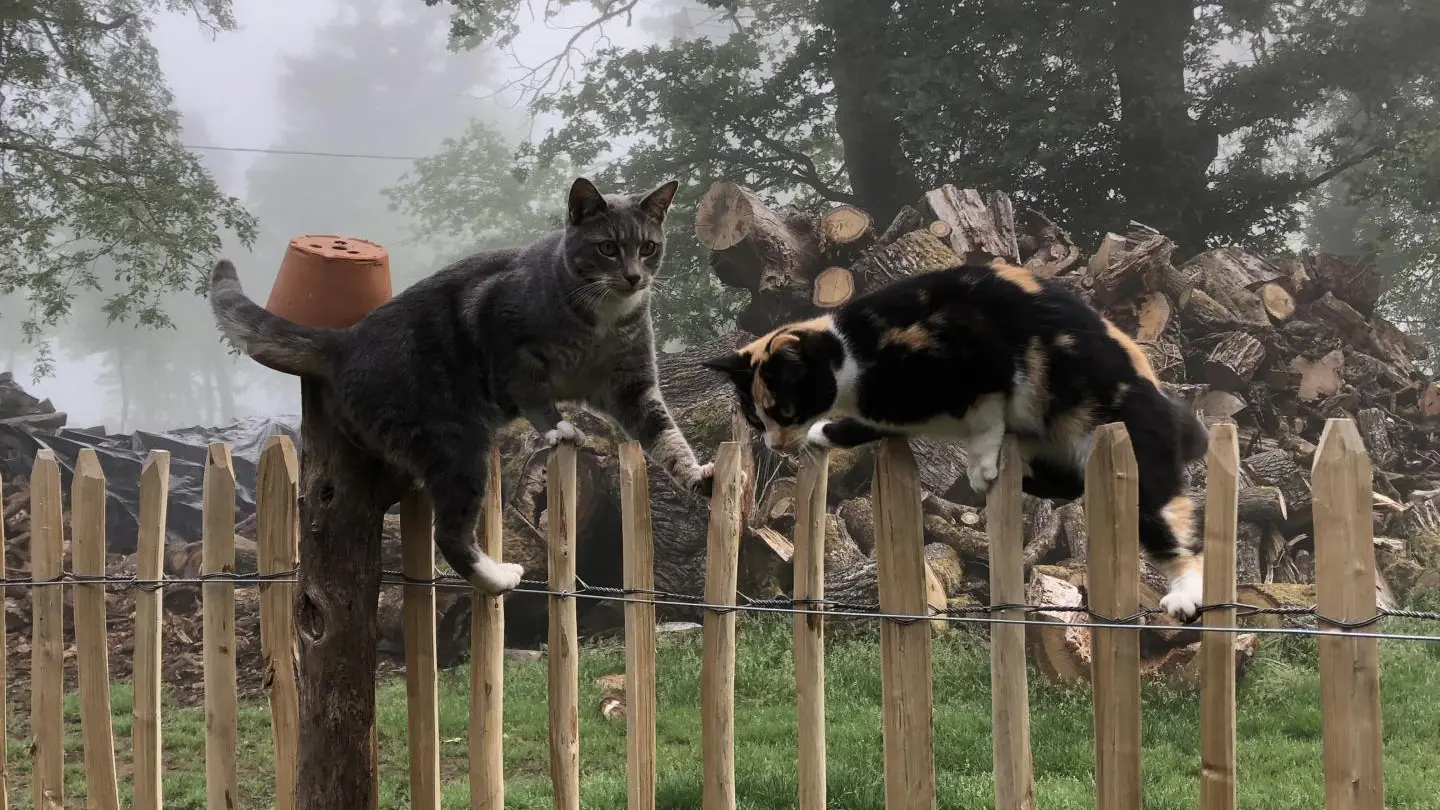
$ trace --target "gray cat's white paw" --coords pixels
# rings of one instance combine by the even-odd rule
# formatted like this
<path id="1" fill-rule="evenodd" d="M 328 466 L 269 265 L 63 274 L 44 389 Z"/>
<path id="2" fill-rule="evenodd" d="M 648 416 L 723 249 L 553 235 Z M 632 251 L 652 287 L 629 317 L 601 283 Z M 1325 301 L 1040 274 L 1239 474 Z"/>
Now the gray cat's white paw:
<path id="1" fill-rule="evenodd" d="M 549 447 L 553 447 L 563 441 L 582 447 L 587 442 L 587 437 L 575 426 L 567 420 L 561 420 L 555 428 L 546 432 L 544 437 Z"/>
<path id="2" fill-rule="evenodd" d="M 477 562 L 469 581 L 476 588 L 489 595 L 496 595 L 513 590 L 520 585 L 523 574 L 522 566 L 512 563 L 502 563 L 486 558 Z"/>

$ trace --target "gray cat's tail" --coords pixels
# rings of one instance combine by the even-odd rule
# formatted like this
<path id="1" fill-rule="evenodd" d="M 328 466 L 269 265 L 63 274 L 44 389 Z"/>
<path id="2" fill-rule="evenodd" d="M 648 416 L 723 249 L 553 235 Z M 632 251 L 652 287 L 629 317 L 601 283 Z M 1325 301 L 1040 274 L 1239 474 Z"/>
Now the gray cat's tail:
<path id="1" fill-rule="evenodd" d="M 253 359 L 277 370 L 296 375 L 328 376 L 332 368 L 331 353 L 340 331 L 297 324 L 268 312 L 245 295 L 232 262 L 221 258 L 212 271 L 209 299 L 220 331 Z"/>

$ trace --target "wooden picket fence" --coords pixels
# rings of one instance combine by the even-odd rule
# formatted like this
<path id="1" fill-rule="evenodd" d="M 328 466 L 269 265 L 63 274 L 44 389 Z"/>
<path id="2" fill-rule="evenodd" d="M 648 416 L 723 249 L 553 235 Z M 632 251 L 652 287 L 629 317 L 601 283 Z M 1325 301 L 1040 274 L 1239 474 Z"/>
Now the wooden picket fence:
<path id="1" fill-rule="evenodd" d="M 37 807 L 63 806 L 62 587 L 72 588 L 88 807 L 119 808 L 106 655 L 104 585 L 83 580 L 105 574 L 105 480 L 95 455 L 87 449 L 79 457 L 71 493 L 73 583 L 40 585 L 62 574 L 62 497 L 58 465 L 49 450 L 39 453 L 31 480 L 33 565 L 32 782 Z M 1334 419 L 1325 428 L 1313 469 L 1319 612 L 1351 623 L 1376 615 L 1369 460 L 1353 421 Z M 1377 639 L 1335 633 L 1319 638 L 1326 808 L 1373 810 L 1384 807 Z M 796 500 L 794 647 L 798 730 L 798 808 L 826 808 L 825 664 L 823 607 L 826 462 L 817 456 L 801 465 Z M 562 444 L 549 459 L 549 675 L 550 763 L 556 810 L 579 810 L 579 726 L 575 558 L 576 450 Z M 889 810 L 933 810 L 936 804 L 932 727 L 931 620 L 881 621 L 885 806 Z M 1127 434 L 1120 424 L 1100 428 L 1087 472 L 1090 608 L 1106 617 L 1132 617 L 1140 611 L 1136 464 Z M 1134 622 L 1093 629 L 1096 806 L 1109 810 L 1141 808 L 1141 741 L 1139 637 Z M 877 449 L 873 483 L 881 611 L 902 617 L 926 617 L 919 481 L 914 458 L 904 440 L 888 440 Z M 203 583 L 207 807 L 238 808 L 234 580 Z M 1024 627 L 1021 609 L 1006 609 L 990 627 L 996 810 L 1034 808 Z M 473 612 L 469 758 L 472 809 L 503 810 L 503 600 L 485 597 Z M 404 587 L 411 807 L 438 810 L 440 785 L 434 589 L 413 583 Z M 708 611 L 704 617 L 701 685 L 703 808 L 734 810 L 735 611 Z M 299 739 L 292 582 L 262 583 L 262 646 L 269 673 L 277 810 L 294 808 Z M 656 799 L 655 606 L 642 598 L 625 604 L 628 810 L 654 810 Z M 1201 803 L 1203 810 L 1235 809 L 1235 670 L 1230 633 L 1206 632 L 1202 648 Z M 163 589 L 142 589 L 136 594 L 133 808 L 161 809 L 160 621 Z M 1239 450 L 1233 425 L 1213 430 L 1207 461 L 1205 602 L 1234 602 Z M 262 453 L 257 486 L 259 574 L 281 575 L 297 566 L 299 468 L 294 447 L 284 436 L 272 438 Z M 719 448 L 709 521 L 706 602 L 734 606 L 747 448 L 732 440 Z M 1000 479 L 988 497 L 992 603 L 1023 603 L 1020 475 L 1013 441 L 1006 440 Z M 629 442 L 620 451 L 625 587 L 638 595 L 654 591 L 647 465 L 638 444 Z M 204 483 L 203 572 L 234 572 L 235 480 L 227 446 L 211 445 Z M 155 450 L 142 472 L 138 579 L 161 580 L 169 454 Z M 435 576 L 429 505 L 421 494 L 402 503 L 404 574 L 419 581 Z M 487 553 L 499 557 L 502 531 L 496 454 L 480 531 Z M 1234 607 L 1205 612 L 1206 627 L 1235 628 Z M 9 807 L 9 771 L 0 765 L 0 810 Z"/>

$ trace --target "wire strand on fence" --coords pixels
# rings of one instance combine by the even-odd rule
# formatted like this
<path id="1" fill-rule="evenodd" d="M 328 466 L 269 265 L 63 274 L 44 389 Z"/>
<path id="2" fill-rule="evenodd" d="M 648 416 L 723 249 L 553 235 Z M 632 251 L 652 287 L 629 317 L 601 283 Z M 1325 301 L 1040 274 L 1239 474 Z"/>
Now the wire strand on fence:
<path id="1" fill-rule="evenodd" d="M 960 624 L 1007 624 L 1056 626 L 1052 620 L 1002 618 L 991 615 L 1015 609 L 1031 615 L 1038 612 L 1084 614 L 1092 621 L 1067 622 L 1064 626 L 1081 628 L 1152 627 L 1138 622 L 1152 615 L 1166 615 L 1160 608 L 1144 608 L 1128 617 L 1109 617 L 1084 607 L 1008 603 L 947 607 L 926 615 L 882 613 L 877 604 L 856 604 L 824 599 L 752 598 L 740 593 L 736 605 L 709 604 L 701 596 L 663 591 L 593 586 L 577 578 L 579 589 L 572 591 L 551 591 L 543 581 L 523 580 L 512 593 L 696 609 L 722 614 L 732 612 L 763 614 L 822 615 L 833 618 L 889 621 L 901 624 L 937 620 Z M 1217 603 L 1198 606 L 1196 617 L 1212 610 L 1234 608 L 1238 617 L 1265 615 L 1311 618 L 1336 630 L 1304 627 L 1206 627 L 1197 622 L 1174 628 L 1187 631 L 1365 638 L 1401 641 L 1440 642 L 1440 635 L 1356 631 L 1390 618 L 1440 622 L 1440 612 L 1378 608 L 1375 617 L 1355 622 L 1338 621 L 1320 614 L 1315 606 L 1269 607 L 1237 603 Z M 0 587 L 15 588 L 85 583 L 153 591 L 168 586 L 224 581 L 240 586 L 298 582 L 298 568 L 271 574 L 217 572 L 191 577 L 168 576 L 158 580 L 126 576 L 88 576 L 67 571 L 52 579 L 36 580 L 22 576 L 0 577 Z M 474 586 L 453 574 L 432 578 L 408 577 L 399 571 L 383 570 L 381 584 L 389 586 L 410 585 L 470 591 Z"/>

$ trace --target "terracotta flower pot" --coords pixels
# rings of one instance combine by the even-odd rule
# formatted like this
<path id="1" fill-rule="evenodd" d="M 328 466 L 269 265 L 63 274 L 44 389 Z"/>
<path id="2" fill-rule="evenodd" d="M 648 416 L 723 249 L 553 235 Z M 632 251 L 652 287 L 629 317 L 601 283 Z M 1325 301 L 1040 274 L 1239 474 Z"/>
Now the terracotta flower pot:
<path id="1" fill-rule="evenodd" d="M 316 327 L 347 328 L 392 297 L 392 291 L 387 250 L 380 245 L 363 239 L 332 235 L 305 235 L 291 239 L 265 309 L 276 315 L 297 323 Z"/>

